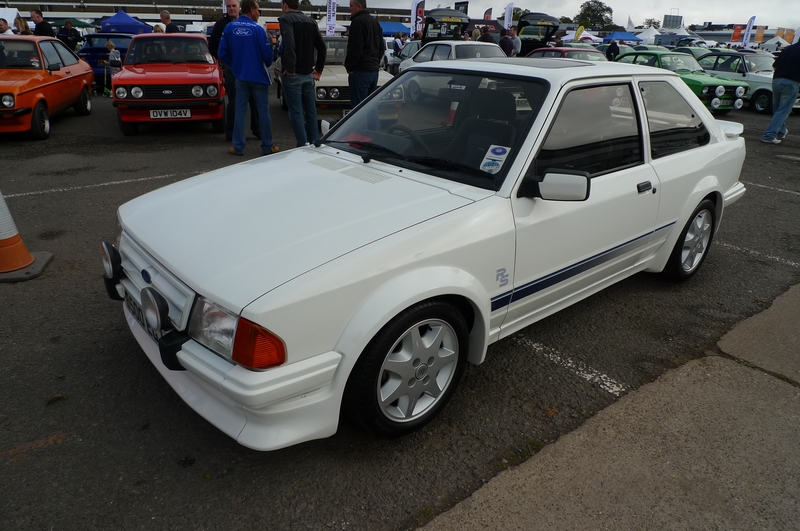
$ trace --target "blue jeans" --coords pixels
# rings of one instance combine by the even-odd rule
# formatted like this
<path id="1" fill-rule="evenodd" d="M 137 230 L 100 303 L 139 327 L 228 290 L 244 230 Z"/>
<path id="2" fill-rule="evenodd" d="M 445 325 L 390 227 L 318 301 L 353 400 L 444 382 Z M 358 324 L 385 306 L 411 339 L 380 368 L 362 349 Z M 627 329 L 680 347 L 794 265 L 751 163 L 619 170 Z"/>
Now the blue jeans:
<path id="1" fill-rule="evenodd" d="M 261 128 L 261 149 L 263 154 L 270 154 L 273 146 L 271 127 L 271 120 L 269 112 L 269 85 L 267 84 L 244 81 L 236 79 L 236 86 L 237 95 L 236 100 L 236 110 L 233 133 L 233 146 L 237 152 L 243 153 L 246 145 L 246 140 L 244 131 L 246 122 L 248 103 L 252 95 L 255 99 Z"/>
<path id="2" fill-rule="evenodd" d="M 788 117 L 791 112 L 798 95 L 798 91 L 800 87 L 800 83 L 786 78 L 773 78 L 772 84 L 773 92 L 773 116 L 762 136 L 762 140 L 767 141 L 771 141 L 778 136 L 784 137 L 787 132 L 785 125 Z"/>
<path id="3" fill-rule="evenodd" d="M 236 100 L 236 81 L 231 70 L 227 67 L 223 67 L 223 73 L 226 92 L 228 99 L 226 110 L 226 139 L 232 139 L 235 116 Z M 251 129 L 254 135 L 259 136 L 260 130 L 257 109 L 257 105 L 254 97 L 249 98 L 250 111 Z"/>
<path id="4" fill-rule="evenodd" d="M 284 74 L 281 78 L 283 94 L 288 108 L 289 116 L 295 135 L 298 147 L 313 142 L 318 139 L 318 130 L 314 79 L 312 74 L 303 75 L 301 74 L 291 75 Z"/>
<path id="5" fill-rule="evenodd" d="M 351 107 L 354 108 L 362 101 L 377 89 L 378 71 L 356 70 L 349 74 L 349 84 Z"/>

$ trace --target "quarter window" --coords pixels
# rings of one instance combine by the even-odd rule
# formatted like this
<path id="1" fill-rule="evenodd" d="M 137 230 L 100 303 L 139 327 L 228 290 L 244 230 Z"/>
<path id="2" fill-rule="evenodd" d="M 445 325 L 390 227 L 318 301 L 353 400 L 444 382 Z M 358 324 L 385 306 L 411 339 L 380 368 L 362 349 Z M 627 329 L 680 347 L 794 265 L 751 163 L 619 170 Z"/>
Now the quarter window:
<path id="1" fill-rule="evenodd" d="M 575 170 L 587 172 L 593 176 L 643 163 L 643 150 L 638 117 L 633 106 L 632 90 L 629 84 L 620 84 L 584 88 L 572 90 L 565 98 L 543 145 L 533 164 L 532 171 L 534 176 L 542 177 L 550 170 Z"/>
<path id="2" fill-rule="evenodd" d="M 703 122 L 680 94 L 668 82 L 641 82 L 639 86 L 644 98 L 647 119 L 650 132 L 651 156 L 655 159 L 692 149 L 709 143 L 710 135 Z"/>
<path id="3" fill-rule="evenodd" d="M 70 66 L 78 63 L 78 58 L 64 45 L 60 42 L 53 41 L 51 44 L 55 47 L 61 59 L 63 66 Z"/>
<path id="4" fill-rule="evenodd" d="M 58 65 L 60 67 L 64 66 L 60 57 L 53 46 L 52 42 L 47 41 L 41 43 L 40 46 L 45 59 L 45 68 L 47 69 L 52 66 Z"/>

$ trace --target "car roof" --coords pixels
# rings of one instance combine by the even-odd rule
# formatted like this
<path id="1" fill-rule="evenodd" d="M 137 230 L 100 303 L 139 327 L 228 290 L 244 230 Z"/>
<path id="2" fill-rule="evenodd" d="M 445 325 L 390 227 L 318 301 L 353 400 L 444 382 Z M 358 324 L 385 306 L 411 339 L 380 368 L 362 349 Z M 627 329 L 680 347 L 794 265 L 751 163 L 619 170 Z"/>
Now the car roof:
<path id="1" fill-rule="evenodd" d="M 612 62 L 595 62 L 561 58 L 540 58 L 536 57 L 506 58 L 479 58 L 455 60 L 432 61 L 415 65 L 406 70 L 432 70 L 441 69 L 477 72 L 488 75 L 495 74 L 503 74 L 545 78 L 553 84 L 564 84 L 575 79 L 589 79 L 601 77 L 622 76 L 662 76 L 666 75 L 679 76 L 675 73 L 664 69 L 657 69 L 646 66 Z"/>
<path id="2" fill-rule="evenodd" d="M 428 42 L 423 46 L 426 47 L 432 45 L 451 44 L 454 46 L 469 45 L 492 46 L 498 46 L 497 44 L 480 41 L 472 41 L 452 40 L 448 40 L 445 39 Z"/>
<path id="3" fill-rule="evenodd" d="M 206 37 L 200 33 L 188 33 L 182 32 L 180 33 L 155 33 L 139 34 L 134 36 L 133 39 L 137 40 L 153 38 L 165 38 L 169 39 L 176 38 L 191 38 L 200 39 L 204 41 L 207 41 Z"/>

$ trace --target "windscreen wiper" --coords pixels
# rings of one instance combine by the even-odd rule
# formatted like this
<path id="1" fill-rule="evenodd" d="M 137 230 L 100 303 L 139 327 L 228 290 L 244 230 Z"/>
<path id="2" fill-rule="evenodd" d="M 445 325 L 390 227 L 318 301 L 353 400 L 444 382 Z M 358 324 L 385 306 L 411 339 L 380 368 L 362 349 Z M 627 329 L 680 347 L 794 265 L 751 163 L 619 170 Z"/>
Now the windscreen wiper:
<path id="1" fill-rule="evenodd" d="M 416 163 L 436 169 L 442 169 L 452 171 L 459 171 L 482 177 L 492 177 L 493 174 L 490 174 L 478 168 L 450 160 L 427 156 L 417 156 L 413 157 L 405 157 L 405 160 L 409 162 Z"/>
<path id="2" fill-rule="evenodd" d="M 356 149 L 360 149 L 364 148 L 377 150 L 391 155 L 395 158 L 406 160 L 406 156 L 388 147 L 373 142 L 356 140 L 345 141 L 335 140 L 318 140 L 313 144 L 317 147 L 322 144 L 343 144 L 350 145 Z M 369 162 L 370 157 L 366 154 L 361 156 L 366 164 Z"/>

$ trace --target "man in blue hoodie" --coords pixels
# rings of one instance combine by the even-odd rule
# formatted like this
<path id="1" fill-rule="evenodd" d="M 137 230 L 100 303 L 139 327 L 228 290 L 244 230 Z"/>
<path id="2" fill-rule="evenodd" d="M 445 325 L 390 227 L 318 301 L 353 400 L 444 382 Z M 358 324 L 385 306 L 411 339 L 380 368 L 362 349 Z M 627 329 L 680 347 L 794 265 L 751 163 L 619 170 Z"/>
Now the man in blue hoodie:
<path id="1" fill-rule="evenodd" d="M 255 94 L 261 130 L 261 152 L 266 155 L 278 152 L 279 148 L 273 143 L 268 102 L 271 80 L 268 67 L 272 64 L 273 57 L 264 28 L 257 23 L 260 12 L 257 0 L 242 0 L 241 5 L 241 14 L 239 18 L 229 23 L 225 28 L 219 46 L 219 58 L 230 67 L 236 80 L 236 109 L 233 133 L 233 146 L 229 152 L 234 155 L 242 156 L 246 145 L 245 130 L 248 103 L 251 94 Z"/>

